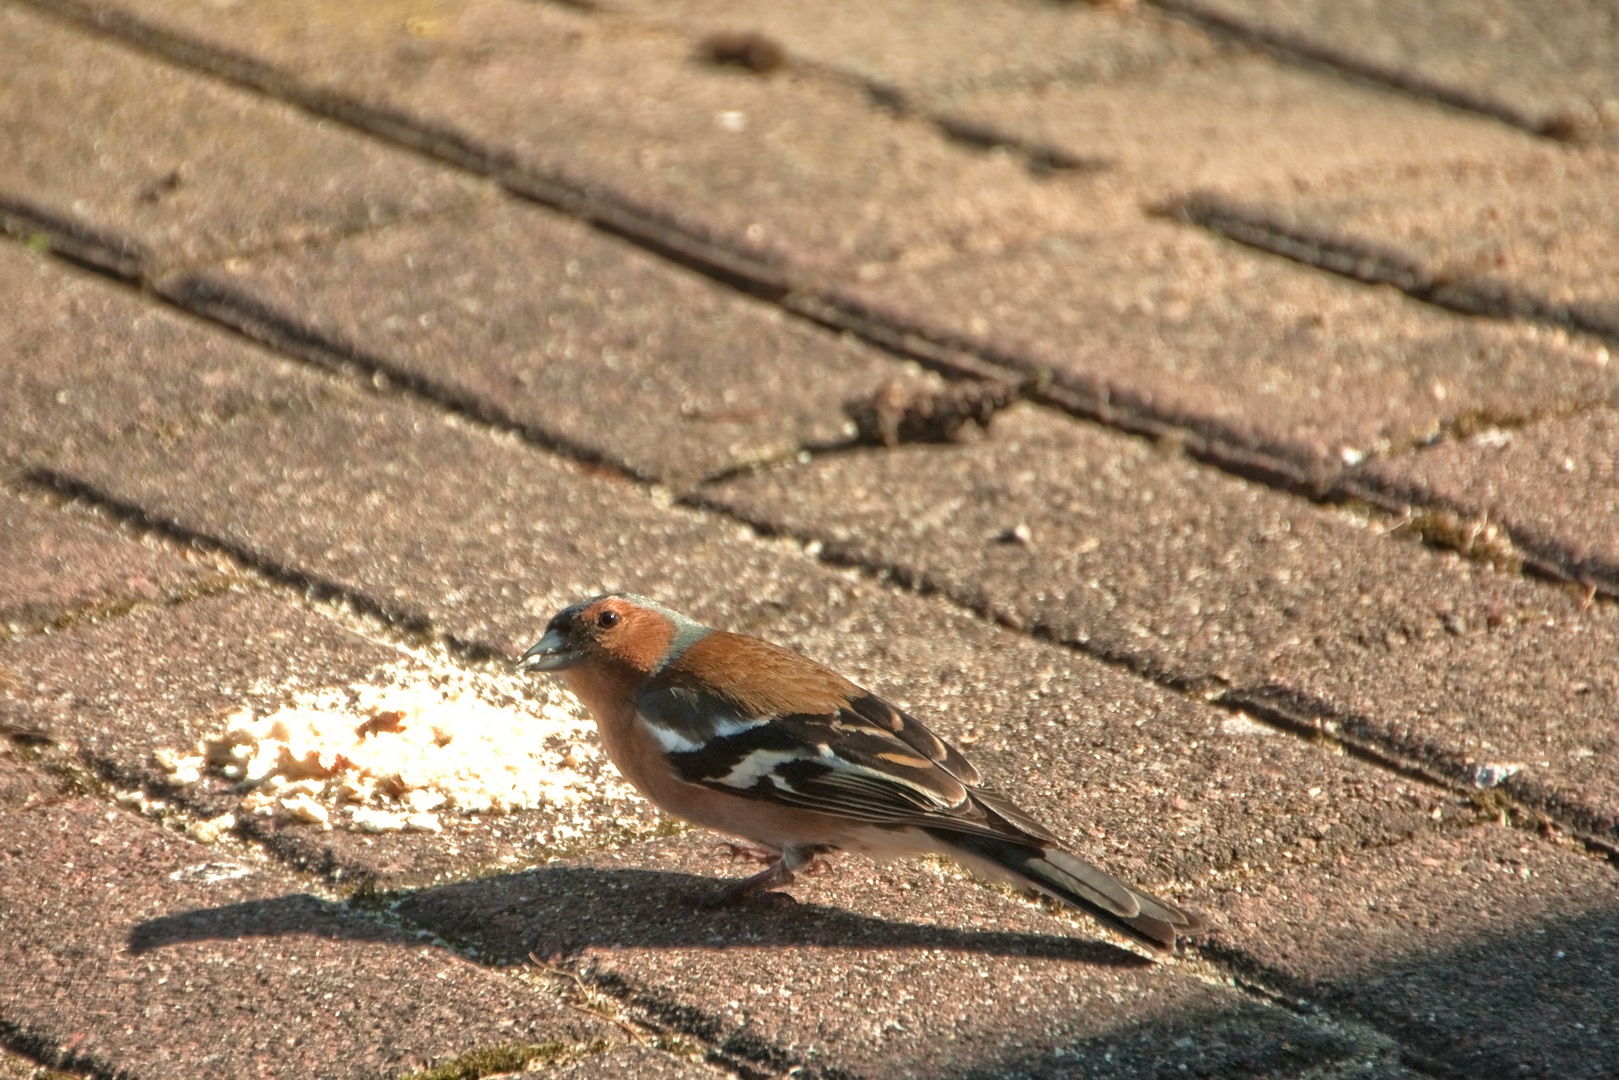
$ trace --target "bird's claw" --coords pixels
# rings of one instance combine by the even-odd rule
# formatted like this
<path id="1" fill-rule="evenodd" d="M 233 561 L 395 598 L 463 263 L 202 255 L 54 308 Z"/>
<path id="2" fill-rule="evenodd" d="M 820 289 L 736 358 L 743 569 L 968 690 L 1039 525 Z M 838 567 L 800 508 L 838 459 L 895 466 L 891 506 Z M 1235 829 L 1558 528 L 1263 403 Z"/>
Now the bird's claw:
<path id="1" fill-rule="evenodd" d="M 762 848 L 752 845 L 735 843 L 726 841 L 718 844 L 714 850 L 718 853 L 722 852 L 728 854 L 729 860 L 733 862 L 740 858 L 752 862 L 767 864 L 775 862 L 778 856 Z"/>
<path id="2" fill-rule="evenodd" d="M 704 902 L 703 906 L 712 909 L 728 907 L 761 894 L 785 896 L 788 894 L 772 894 L 775 888 L 792 884 L 794 880 L 793 871 L 777 871 L 773 868 L 762 873 L 727 886 Z"/>

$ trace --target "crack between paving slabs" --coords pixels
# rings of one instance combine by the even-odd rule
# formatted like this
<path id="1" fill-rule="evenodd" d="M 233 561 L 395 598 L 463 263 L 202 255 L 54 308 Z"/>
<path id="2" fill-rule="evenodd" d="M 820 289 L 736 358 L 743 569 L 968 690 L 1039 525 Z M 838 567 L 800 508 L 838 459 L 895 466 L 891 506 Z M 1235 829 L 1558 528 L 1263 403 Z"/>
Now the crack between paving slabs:
<path id="1" fill-rule="evenodd" d="M 1056 383 L 1041 366 L 889 322 L 807 290 L 795 290 L 777 267 L 678 229 L 608 193 L 581 190 L 553 178 L 538 177 L 518 169 L 509 157 L 474 147 L 455 134 L 434 131 L 411 118 L 398 116 L 330 93 L 314 93 L 267 64 L 229 54 L 149 26 L 121 12 L 95 12 L 76 0 L 29 0 L 32 5 L 174 62 L 207 72 L 501 182 L 515 194 L 559 210 L 726 285 L 956 379 L 979 378 L 1020 384 L 1019 395 L 1129 433 L 1179 442 L 1190 456 L 1240 477 L 1318 502 L 1332 501 L 1336 479 L 1293 459 L 1286 448 L 1254 447 L 1222 426 L 1159 418 L 1148 405 L 1110 387 Z M 201 312 L 218 323 L 289 349 L 314 363 L 351 362 L 395 379 L 432 400 L 477 419 L 511 428 L 527 440 L 589 462 L 600 462 L 596 452 L 518 423 L 493 407 L 399 371 L 377 358 L 360 356 L 293 327 L 239 299 L 233 307 Z M 845 448 L 841 445 L 803 447 L 811 453 Z M 239 312 L 247 315 L 251 329 L 228 317 Z"/>
<path id="2" fill-rule="evenodd" d="M 758 1038 L 723 1038 L 723 1027 L 717 1018 L 658 994 L 646 992 L 614 973 L 599 973 L 587 967 L 582 971 L 562 963 L 560 956 L 547 961 L 529 953 L 532 968 L 489 961 L 477 945 L 419 924 L 400 912 L 401 904 L 420 889 L 376 891 L 360 886 L 343 901 L 345 907 L 379 923 L 426 940 L 465 961 L 498 972 L 532 987 L 537 973 L 547 977 L 547 983 L 568 1008 L 619 1027 L 629 1035 L 631 1043 L 680 1056 L 700 1056 L 702 1060 L 744 1080 L 766 1080 L 788 1074 L 807 1063 L 772 1041 Z M 820 1070 L 830 1080 L 855 1079 L 836 1066 Z"/>
<path id="3" fill-rule="evenodd" d="M 1549 793 L 1537 793 L 1537 786 L 1506 779 L 1494 786 L 1480 786 L 1474 774 L 1460 767 L 1448 768 L 1395 744 L 1368 736 L 1354 729 L 1371 727 L 1364 717 L 1343 713 L 1328 703 L 1289 688 L 1265 685 L 1227 690 L 1210 699 L 1210 703 L 1254 718 L 1315 744 L 1329 746 L 1382 769 L 1463 797 L 1474 803 L 1481 818 L 1493 818 L 1498 825 L 1537 835 L 1542 840 L 1557 843 L 1564 832 L 1570 845 L 1619 869 L 1619 845 L 1597 834 L 1584 811 Z"/>
<path id="4" fill-rule="evenodd" d="M 1039 177 L 1096 173 L 1112 168 L 1113 160 L 1105 156 L 1081 155 L 1052 144 L 1028 140 L 975 120 L 968 120 L 925 107 L 899 87 L 873 77 L 840 68 L 837 64 L 787 55 L 783 49 L 779 66 L 790 66 L 793 71 L 813 76 L 824 85 L 851 87 L 863 94 L 872 107 L 895 118 L 915 120 L 932 126 L 942 138 L 978 152 L 1002 151 L 1021 157 L 1029 174 Z M 1044 86 L 1065 81 L 1061 75 L 1035 80 L 1008 80 L 998 83 L 991 81 L 983 85 Z M 655 22 L 649 24 L 691 40 L 677 25 Z M 716 34 L 693 43 L 702 51 L 712 52 Z M 716 65 L 728 62 L 711 55 L 705 58 Z M 754 69 L 754 74 L 763 75 L 774 69 Z M 774 46 L 772 39 L 758 35 L 760 39 Z M 602 14 L 601 9 L 590 8 L 591 14 Z"/>
<path id="5" fill-rule="evenodd" d="M 295 590 L 313 603 L 338 601 L 420 641 L 438 641 L 452 654 L 473 662 L 505 658 L 494 646 L 435 628 L 425 615 L 388 606 L 344 585 L 284 565 L 241 545 L 188 528 L 177 522 L 154 516 L 141 506 L 111 496 L 78 477 L 45 467 L 32 467 L 23 475 L 26 482 L 61 496 L 82 501 L 117 520 L 187 548 L 221 554 L 272 582 Z"/>
<path id="6" fill-rule="evenodd" d="M 1343 1018 L 1317 1003 L 1283 987 L 1291 985 L 1285 974 L 1270 985 L 1264 980 L 1278 974 L 1255 965 L 1243 954 L 1202 944 L 1189 944 L 1177 964 L 1177 969 L 1208 985 L 1232 989 L 1263 1005 L 1284 1011 L 1314 1027 L 1348 1033 L 1357 1041 L 1365 1040 L 1383 1049 L 1377 1056 L 1382 1065 L 1391 1050 L 1397 1062 L 1420 1074 L 1442 1080 L 1452 1080 L 1454 1073 L 1441 1066 L 1431 1069 L 1411 1064 L 1412 1054 L 1396 1037 L 1386 1034 L 1364 1020 Z M 1372 1067 L 1362 1061 L 1335 1063 L 1327 1077 L 1341 1075 L 1344 1069 L 1359 1070 Z"/>
<path id="7" fill-rule="evenodd" d="M 334 246 L 356 238 L 381 236 L 406 227 L 470 218 L 486 204 L 475 200 L 413 211 L 406 210 L 386 219 L 359 221 L 332 226 L 316 233 L 268 241 L 260 245 L 235 248 L 197 261 L 163 264 L 150 261 L 138 274 L 138 285 L 151 293 L 161 297 L 168 281 L 188 281 L 190 277 L 205 270 L 277 255 L 292 255 Z M 501 190 L 492 184 L 484 194 L 486 199 Z"/>
<path id="8" fill-rule="evenodd" d="M 583 1008 L 650 1039 L 652 1047 L 675 1052 L 690 1051 L 680 1044 L 687 1041 L 699 1047 L 704 1061 L 746 1080 L 759 1080 L 791 1074 L 809 1063 L 774 1041 L 734 1031 L 726 1038 L 719 1019 L 668 997 L 640 989 L 616 973 L 602 973 L 587 967 L 583 972 L 542 960 L 531 953 L 529 958 L 536 968 L 573 987 L 586 1003 Z M 854 1077 L 835 1065 L 818 1070 L 830 1080 Z"/>
<path id="9" fill-rule="evenodd" d="M 1299 987 L 1283 973 L 1255 964 L 1240 951 L 1209 945 L 1193 946 L 1197 958 L 1217 970 L 1223 968 L 1233 973 L 1224 976 L 1224 984 L 1261 1003 L 1283 1010 L 1308 1023 L 1331 1030 L 1347 1031 L 1371 1040 L 1394 1052 L 1394 1063 L 1415 1074 L 1439 1080 L 1458 1080 L 1458 1073 L 1444 1063 L 1414 1052 L 1397 1038 L 1360 1019 L 1346 1020 L 1301 995 Z M 1346 1069 L 1358 1072 L 1373 1066 L 1358 1062 L 1336 1063 L 1327 1077 L 1346 1076 Z M 1266 979 L 1275 980 L 1275 985 L 1267 984 Z"/>
<path id="10" fill-rule="evenodd" d="M 416 400 L 468 421 L 485 430 L 515 436 L 525 443 L 643 484 L 657 482 L 623 462 L 607 459 L 598 451 L 554 432 L 523 422 L 495 403 L 403 368 L 366 351 L 300 325 L 252 300 L 206 279 L 181 275 L 157 282 L 154 295 L 174 309 L 202 319 L 237 336 L 303 362 L 326 374 L 361 373 L 371 390 Z"/>
<path id="11" fill-rule="evenodd" d="M 368 221 L 334 226 L 316 234 L 227 251 L 194 265 L 157 263 L 148 247 L 133 238 L 104 232 L 38 207 L 17 196 L 0 194 L 0 234 L 8 235 L 37 253 L 52 255 L 88 271 L 120 283 L 156 292 L 162 279 L 182 275 L 210 266 L 272 254 L 332 245 L 354 237 L 383 233 L 398 227 L 469 214 L 476 208 L 463 204 L 405 212 L 381 221 Z"/>
<path id="12" fill-rule="evenodd" d="M 141 246 L 129 239 L 103 234 L 84 225 L 63 221 L 14 197 L 0 197 L 0 233 L 11 236 L 23 246 L 41 254 L 48 253 L 98 275 L 126 284 L 138 284 L 141 267 L 150 257 Z"/>
<path id="13" fill-rule="evenodd" d="M 1489 510 L 1466 506 L 1412 486 L 1384 483 L 1353 474 L 1342 477 L 1324 502 L 1351 510 L 1357 503 L 1386 519 L 1386 533 L 1408 532 L 1427 546 L 1454 552 L 1470 561 L 1480 562 L 1502 571 L 1581 589 L 1582 610 L 1598 599 L 1619 600 L 1619 567 L 1593 557 L 1582 558 L 1565 545 L 1513 528 L 1509 523 L 1491 520 Z"/>
<path id="14" fill-rule="evenodd" d="M 1452 312 L 1501 320 L 1529 321 L 1594 337 L 1607 344 L 1619 346 L 1619 328 L 1584 305 L 1557 303 L 1514 289 L 1510 284 L 1487 278 L 1446 279 L 1399 252 L 1363 241 L 1319 233 L 1289 225 L 1258 207 L 1240 204 L 1205 191 L 1152 209 L 1156 215 L 1200 227 L 1230 241 L 1365 284 L 1390 286 L 1419 301 Z"/>
<path id="15" fill-rule="evenodd" d="M 1330 492 L 1336 474 L 1319 475 L 1317 469 L 1294 457 L 1287 446 L 1252 446 L 1251 442 L 1218 422 L 1163 417 L 1135 395 L 1102 382 L 1059 376 L 1046 366 L 1023 357 L 963 341 L 949 335 L 898 325 L 845 301 L 808 293 L 793 293 L 782 306 L 831 329 L 840 330 L 952 378 L 1001 382 L 1016 387 L 1016 396 L 1006 401 L 1025 400 L 1057 409 L 1079 419 L 1181 448 L 1187 455 L 1236 476 L 1319 503 Z"/>
<path id="16" fill-rule="evenodd" d="M 38 1063 L 46 1072 L 37 1080 L 68 1080 L 73 1077 L 83 1077 L 89 1080 L 129 1080 L 129 1073 L 94 1055 L 70 1049 L 64 1050 L 58 1041 L 46 1035 L 36 1033 L 27 1027 L 0 1017 L 0 1047 Z"/>
<path id="17" fill-rule="evenodd" d="M 1536 119 L 1500 101 L 1351 56 L 1346 53 L 1248 23 L 1242 19 L 1224 16 L 1185 0 L 1147 0 L 1150 5 L 1168 15 L 1224 39 L 1264 52 L 1283 62 L 1399 93 L 1430 105 L 1437 105 L 1490 118 L 1542 138 L 1559 141 L 1577 141 L 1587 133 L 1570 117 Z"/>
<path id="18" fill-rule="evenodd" d="M 607 1052 L 612 1048 L 600 1039 L 587 1044 L 568 1044 L 557 1042 L 538 1044 L 505 1043 L 479 1047 L 438 1064 L 395 1076 L 391 1080 L 480 1080 L 484 1077 L 503 1077 L 527 1072 L 531 1069 L 549 1069 L 559 1065 L 584 1060 Z"/>
<path id="19" fill-rule="evenodd" d="M 251 590 L 256 587 L 251 580 L 231 576 L 217 575 L 185 587 L 171 589 L 156 600 L 126 596 L 109 596 L 74 607 L 56 610 L 49 618 L 31 621 L 22 627 L 0 625 L 0 645 L 68 630 L 81 625 L 94 624 L 156 610 L 170 608 L 229 592 Z"/>
<path id="20" fill-rule="evenodd" d="M 31 618 L 15 618 L 0 627 L 0 645 L 33 637 L 188 603 L 233 591 L 256 591 L 263 586 L 254 575 L 242 571 L 227 560 L 222 560 L 212 571 L 196 579 L 169 586 L 157 597 L 109 594 L 76 606 L 58 607 Z M 30 502 L 29 496 L 45 496 L 45 500 L 55 511 L 71 513 L 76 507 L 87 511 L 86 516 L 97 525 L 115 534 L 129 523 L 120 518 L 111 523 L 100 519 L 94 502 L 81 503 L 53 487 L 46 487 L 30 480 L 24 469 L 0 465 L 0 489 Z"/>
<path id="21" fill-rule="evenodd" d="M 136 290 L 173 311 L 201 321 L 256 346 L 267 347 L 288 358 L 300 361 L 330 376 L 365 375 L 357 384 L 368 390 L 418 400 L 492 431 L 513 435 L 529 444 L 642 483 L 656 483 L 656 478 L 643 475 L 625 463 L 605 459 L 598 451 L 515 418 L 497 405 L 422 376 L 295 323 L 250 299 L 185 270 L 149 281 L 136 269 L 127 274 L 93 255 L 80 258 L 72 251 L 52 245 L 53 234 L 28 230 L 12 233 L 24 246 L 50 254 L 113 283 Z M 808 444 L 801 449 L 815 451 L 830 449 L 835 445 Z M 36 219 L 41 228 L 54 228 L 48 219 Z M 6 231 L 4 217 L 0 215 L 0 231 Z M 44 237 L 44 244 L 35 244 L 35 237 Z"/>

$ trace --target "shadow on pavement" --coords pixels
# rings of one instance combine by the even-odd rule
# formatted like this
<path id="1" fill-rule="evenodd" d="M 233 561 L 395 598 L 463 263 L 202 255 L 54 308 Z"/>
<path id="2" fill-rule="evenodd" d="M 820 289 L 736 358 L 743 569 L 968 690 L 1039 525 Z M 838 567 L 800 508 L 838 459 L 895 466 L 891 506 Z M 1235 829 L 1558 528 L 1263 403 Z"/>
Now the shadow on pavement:
<path id="1" fill-rule="evenodd" d="M 1337 1024 L 1319 1025 L 1251 998 L 1233 997 L 1223 1009 L 1208 999 L 1117 1024 L 1096 1015 L 1089 1029 L 1022 1043 L 1018 1051 L 984 1046 L 949 1063 L 940 1076 L 1295 1076 L 1334 1062 L 1357 1062 L 1398 1075 L 1397 1062 L 1441 1077 L 1608 1077 L 1619 1073 L 1619 911 L 1619 902 L 1521 924 L 1511 932 L 1482 933 L 1427 955 L 1375 948 L 1338 967 L 1289 974 L 1235 955 L 1229 958 L 1310 1011 L 1318 1005 L 1341 1019 L 1364 1022 L 1399 1040 L 1399 1045 Z M 713 877 L 657 870 L 552 866 L 375 899 L 411 926 L 476 947 L 481 961 L 498 967 L 590 955 L 596 978 L 609 992 L 668 1013 L 665 1018 L 767 1065 L 784 1052 L 769 1039 L 751 1048 L 714 1015 L 638 987 L 637 951 L 688 951 L 676 963 L 701 983 L 689 950 L 713 951 L 809 948 L 956 953 L 1066 961 L 1090 967 L 1106 978 L 1150 973 L 1151 961 L 1094 939 L 886 920 L 771 893 L 721 910 L 704 907 L 720 885 Z M 417 944 L 409 935 L 343 905 L 301 894 L 153 918 L 131 929 L 128 947 L 138 953 L 198 940 L 308 933 Z M 948 910 L 923 905 L 916 918 L 951 922 Z M 602 967 L 603 954 L 621 953 L 623 962 Z M 837 1068 L 807 1075 L 843 1075 Z M 1208 947 L 1222 952 L 1217 933 Z"/>
<path id="2" fill-rule="evenodd" d="M 526 963 L 531 952 L 542 958 L 569 957 L 590 949 L 706 949 L 808 946 L 894 950 L 946 950 L 985 955 L 1057 959 L 1116 968 L 1149 968 L 1151 961 L 1104 942 L 1053 935 L 970 930 L 877 918 L 818 904 L 803 904 L 782 893 L 764 894 L 722 909 L 705 907 L 721 884 L 712 878 L 678 872 L 567 867 L 547 867 L 411 893 L 392 907 L 403 918 L 448 940 L 475 942 L 484 958 L 496 964 Z M 129 934 L 130 951 L 138 953 L 190 941 L 303 933 L 331 933 L 335 914 L 345 933 L 364 940 L 387 940 L 398 932 L 336 904 L 303 893 L 261 901 L 167 915 L 138 924 Z"/>

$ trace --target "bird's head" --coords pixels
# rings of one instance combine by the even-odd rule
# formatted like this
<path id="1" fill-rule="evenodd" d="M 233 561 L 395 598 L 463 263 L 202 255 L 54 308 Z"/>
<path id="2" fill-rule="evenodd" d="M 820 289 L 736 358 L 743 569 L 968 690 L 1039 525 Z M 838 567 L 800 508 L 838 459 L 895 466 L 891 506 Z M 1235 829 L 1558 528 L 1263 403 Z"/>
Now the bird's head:
<path id="1" fill-rule="evenodd" d="M 560 671 L 590 663 L 608 662 L 626 665 L 646 675 L 663 667 L 689 644 L 708 632 L 708 628 L 646 597 L 624 593 L 597 596 L 565 608 L 552 617 L 542 638 L 525 652 L 515 668 L 519 672 Z"/>

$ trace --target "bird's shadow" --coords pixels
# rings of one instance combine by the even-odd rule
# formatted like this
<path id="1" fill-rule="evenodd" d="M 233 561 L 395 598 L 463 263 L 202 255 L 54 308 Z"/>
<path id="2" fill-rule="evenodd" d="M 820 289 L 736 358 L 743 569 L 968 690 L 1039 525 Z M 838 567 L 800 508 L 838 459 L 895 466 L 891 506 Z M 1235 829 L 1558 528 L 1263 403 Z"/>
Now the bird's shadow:
<path id="1" fill-rule="evenodd" d="M 657 950 L 807 947 L 888 950 L 945 950 L 968 954 L 1054 959 L 1113 968 L 1147 967 L 1152 962 L 1127 950 L 1094 939 L 1002 930 L 978 930 L 869 916 L 819 903 L 801 903 L 782 893 L 766 893 L 723 907 L 709 907 L 722 882 L 694 874 L 658 870 L 552 866 L 398 894 L 358 893 L 345 904 L 294 894 L 167 915 L 140 922 L 129 931 L 128 946 L 136 954 L 189 942 L 305 934 L 420 946 L 419 938 L 388 925 L 402 919 L 408 929 L 429 931 L 448 942 L 473 945 L 482 961 L 498 966 L 527 963 L 531 955 L 550 959 L 575 956 L 590 950 Z M 387 921 L 368 917 L 365 908 L 387 909 Z"/>

